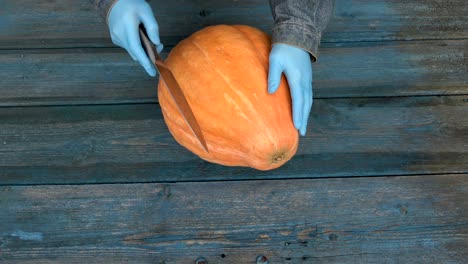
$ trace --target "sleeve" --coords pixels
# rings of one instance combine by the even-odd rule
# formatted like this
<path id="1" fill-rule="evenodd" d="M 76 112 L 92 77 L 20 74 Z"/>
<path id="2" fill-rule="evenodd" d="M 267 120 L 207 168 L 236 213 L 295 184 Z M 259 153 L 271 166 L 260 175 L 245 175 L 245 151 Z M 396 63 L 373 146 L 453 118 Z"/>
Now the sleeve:
<path id="1" fill-rule="evenodd" d="M 108 14 L 111 9 L 113 6 L 118 0 L 89 0 L 95 7 L 96 9 L 103 19 L 105 19 L 106 23 L 107 23 Z"/>
<path id="2" fill-rule="evenodd" d="M 283 43 L 299 47 L 309 52 L 312 56 L 312 60 L 316 61 L 318 54 L 318 50 L 321 39 L 322 32 L 327 26 L 333 11 L 333 0 L 269 0 L 274 21 L 274 25 L 272 33 L 272 43 Z"/>

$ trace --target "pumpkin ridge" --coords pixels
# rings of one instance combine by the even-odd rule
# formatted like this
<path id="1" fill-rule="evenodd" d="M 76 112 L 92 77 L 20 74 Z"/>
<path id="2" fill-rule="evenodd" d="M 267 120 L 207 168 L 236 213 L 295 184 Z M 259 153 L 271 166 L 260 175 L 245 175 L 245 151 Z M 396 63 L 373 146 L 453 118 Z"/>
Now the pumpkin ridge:
<path id="1" fill-rule="evenodd" d="M 268 127 L 264 121 L 256 114 L 255 107 L 250 100 L 247 100 L 243 93 L 239 92 L 238 90 L 233 87 L 232 83 L 229 78 L 218 69 L 218 67 L 213 67 L 214 71 L 216 71 L 221 77 L 225 83 L 229 86 L 231 91 L 248 107 L 249 112 L 254 113 L 254 114 L 249 116 L 254 116 L 258 123 L 261 123 L 261 127 Z M 211 65 L 216 66 L 210 58 L 208 54 L 201 48 L 199 44 L 197 44 L 195 40 L 192 40 L 192 42 L 204 55 L 207 59 Z M 268 136 L 268 137 L 275 147 L 275 149 L 278 149 L 278 143 L 271 134 L 271 133 L 268 129 L 263 130 L 265 131 Z M 245 146 L 241 144 L 242 148 L 246 148 Z"/>
<path id="2" fill-rule="evenodd" d="M 166 121 L 172 134 L 177 134 L 182 136 L 180 137 L 175 137 L 176 141 L 180 144 L 193 151 L 203 159 L 211 162 L 215 162 L 223 156 L 229 156 L 232 158 L 227 165 L 233 166 L 242 163 L 244 167 L 249 165 L 248 160 L 249 153 L 247 153 L 247 146 L 239 144 L 243 148 L 238 150 L 231 149 L 219 144 L 211 144 L 211 142 L 219 142 L 219 136 L 216 131 L 205 130 L 203 131 L 207 142 L 210 153 L 205 153 L 201 145 L 191 132 L 186 128 L 187 124 L 183 122 L 177 109 L 174 104 L 173 99 L 169 96 L 166 100 L 171 103 L 167 105 L 161 103 L 163 110 L 163 114 L 166 114 L 164 110 L 169 110 L 168 113 L 176 113 L 172 115 L 167 114 L 168 119 Z M 160 87 L 159 91 L 164 91 L 165 96 L 168 94 L 166 85 L 160 82 L 161 87 Z M 200 48 L 195 45 L 191 46 L 200 51 Z M 221 140 L 225 140 L 227 138 L 221 135 Z M 160 99 L 167 98 L 160 95 Z M 225 82 L 221 77 L 219 80 Z M 204 58 L 206 54 L 201 53 L 203 56 Z M 210 65 L 215 65 L 212 61 Z M 191 41 L 185 43 L 193 43 Z M 250 121 L 248 118 L 244 120 Z M 216 67 L 212 68 L 210 69 L 215 69 Z M 166 89 L 160 89 L 165 87 Z M 187 99 L 190 100 L 189 96 Z M 185 138 L 185 140 L 181 139 Z"/>
<path id="3" fill-rule="evenodd" d="M 246 39 L 248 39 L 250 43 L 253 48 L 258 49 L 257 44 L 256 46 L 253 40 L 250 36 L 250 35 L 246 33 L 239 28 L 239 26 L 231 26 L 234 28 L 238 31 L 243 35 L 244 35 Z M 267 72 L 268 70 L 268 61 L 265 61 L 261 58 L 259 53 L 255 53 L 256 55 L 256 56 L 260 62 L 260 65 L 265 65 L 264 67 Z"/>
<path id="4" fill-rule="evenodd" d="M 255 44 L 259 41 L 255 41 L 255 39 L 250 35 L 254 35 L 256 34 L 261 35 L 265 35 L 262 37 L 267 37 L 270 41 L 270 36 L 265 33 L 254 28 L 251 28 L 247 26 L 239 25 L 235 25 L 231 27 L 233 27 L 249 41 L 252 47 L 256 50 L 262 50 L 262 45 L 258 44 Z M 269 59 L 267 54 L 267 56 L 263 56 L 258 52 L 255 53 L 255 54 L 260 64 L 264 66 L 264 70 L 267 72 L 267 76 L 268 76 L 269 64 Z M 278 144 L 282 145 L 281 142 L 275 142 L 275 147 L 278 152 L 279 150 Z M 268 45 L 268 46 L 271 51 L 271 45 L 272 44 Z M 247 33 L 251 32 L 251 34 Z M 294 148 L 290 149 L 291 150 Z"/>
<path id="5" fill-rule="evenodd" d="M 262 44 L 267 44 L 262 41 L 259 41 L 251 36 L 258 37 L 261 35 L 271 41 L 270 36 L 264 32 L 260 31 L 257 29 L 242 25 L 234 25 L 233 27 L 235 28 L 245 36 L 256 50 L 262 51 L 263 49 Z M 264 54 L 267 56 L 263 56 L 257 51 L 256 56 L 264 67 L 265 71 L 268 72 L 269 68 L 269 54 Z M 297 144 L 290 147 L 292 148 L 285 150 L 281 150 L 286 154 L 291 153 L 295 153 L 295 150 L 297 150 Z M 281 151 L 276 144 L 276 152 L 281 152 Z M 285 142 L 278 141 L 281 146 Z M 286 156 L 285 161 L 291 159 Z M 271 42 L 268 46 L 271 51 Z M 288 96 L 289 94 L 289 88 L 288 90 Z M 280 81 L 283 83 L 283 80 Z M 292 111 L 291 114 L 292 116 Z"/>
<path id="6" fill-rule="evenodd" d="M 196 48 L 200 50 L 204 56 L 213 67 L 212 67 L 214 71 L 219 74 L 225 83 L 230 87 L 231 91 L 235 92 L 235 93 L 244 103 L 248 103 L 249 109 L 249 111 L 255 110 L 254 109 L 250 101 L 244 99 L 244 97 L 239 96 L 239 95 L 234 88 L 229 78 L 227 78 L 225 74 L 224 74 L 218 69 L 217 68 L 215 64 L 203 48 L 201 48 L 199 44 L 197 44 L 195 40 L 192 40 L 192 42 Z M 240 109 L 242 111 L 242 115 L 245 116 L 246 116 L 244 112 Z"/>
<path id="7" fill-rule="evenodd" d="M 253 28 L 249 28 L 245 26 L 239 25 L 233 25 L 235 26 L 230 26 L 234 28 L 247 39 L 250 44 L 251 47 L 256 50 L 261 50 L 261 46 L 255 44 L 255 42 L 251 35 L 246 32 L 249 31 L 255 31 L 255 29 Z M 262 65 L 264 69 L 267 73 L 268 78 L 269 62 L 268 57 L 265 57 L 268 59 L 263 59 L 263 55 L 262 57 L 259 52 L 255 52 L 255 56 L 258 60 L 259 61 L 259 65 Z M 282 144 L 281 143 L 275 140 L 271 141 L 275 143 L 274 144 L 276 151 L 279 151 L 279 147 L 278 144 Z M 268 35 L 263 32 L 257 32 L 263 34 L 267 36 L 268 38 Z M 268 132 L 271 139 L 271 134 L 269 130 Z"/>

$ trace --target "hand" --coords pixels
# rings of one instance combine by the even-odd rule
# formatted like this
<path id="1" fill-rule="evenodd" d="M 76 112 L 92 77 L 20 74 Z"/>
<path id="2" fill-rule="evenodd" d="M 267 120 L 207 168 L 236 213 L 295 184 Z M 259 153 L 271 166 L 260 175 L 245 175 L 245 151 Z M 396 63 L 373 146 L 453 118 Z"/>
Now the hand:
<path id="1" fill-rule="evenodd" d="M 158 53 L 163 49 L 159 36 L 159 28 L 150 6 L 143 0 L 118 0 L 111 9 L 108 19 L 109 29 L 113 43 L 127 50 L 127 51 L 134 60 L 139 62 L 145 69 L 149 75 L 154 76 L 156 75 L 156 71 L 153 65 L 147 56 L 141 45 L 139 34 L 139 26 L 142 22 L 151 41 L 156 45 Z"/>
<path id="2" fill-rule="evenodd" d="M 309 53 L 300 48 L 284 44 L 274 44 L 269 57 L 269 66 L 268 89 L 268 93 L 274 93 L 278 88 L 280 83 L 281 75 L 284 72 L 289 85 L 292 102 L 293 121 L 295 128 L 299 130 L 300 134 L 303 136 L 306 134 L 307 122 L 313 102 L 312 81 L 312 65 Z"/>

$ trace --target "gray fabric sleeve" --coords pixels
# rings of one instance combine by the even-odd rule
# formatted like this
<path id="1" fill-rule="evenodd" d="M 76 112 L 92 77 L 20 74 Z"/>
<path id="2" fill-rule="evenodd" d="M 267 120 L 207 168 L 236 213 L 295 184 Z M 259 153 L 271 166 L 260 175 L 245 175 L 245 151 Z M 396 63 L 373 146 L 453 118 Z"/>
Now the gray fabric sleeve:
<path id="1" fill-rule="evenodd" d="M 307 51 L 311 54 L 313 62 L 317 60 L 322 33 L 325 29 L 329 21 L 332 14 L 334 4 L 333 0 L 269 0 L 272 13 L 275 22 L 272 33 L 272 43 L 283 43 L 299 47 Z"/>

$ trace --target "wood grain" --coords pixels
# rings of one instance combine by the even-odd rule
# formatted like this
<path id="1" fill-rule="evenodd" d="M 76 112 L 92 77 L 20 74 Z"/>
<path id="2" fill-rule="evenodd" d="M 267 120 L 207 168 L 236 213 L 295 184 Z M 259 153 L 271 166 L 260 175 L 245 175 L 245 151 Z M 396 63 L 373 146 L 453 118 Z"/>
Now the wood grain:
<path id="1" fill-rule="evenodd" d="M 314 97 L 319 98 L 394 96 L 464 94 L 468 94 L 466 53 L 468 46 L 468 40 L 444 40 L 440 41 L 372 42 L 324 45 L 319 61 L 314 64 Z M 156 80 L 148 76 L 144 70 L 121 49 L 82 48 L 72 49 L 0 50 L 0 106 L 88 104 L 156 102 Z M 171 49 L 167 48 L 163 56 Z"/>
<path id="2" fill-rule="evenodd" d="M 410 2 L 402 0 L 336 0 L 333 18 L 323 38 L 324 42 L 372 41 L 391 40 L 432 39 L 462 39 L 468 36 L 466 15 L 468 10 L 465 0 L 451 0 L 445 1 L 419 0 Z M 3 0 L 0 12 L 0 49 L 22 48 L 81 47 L 112 47 L 107 30 L 107 27 L 88 0 L 37 1 L 29 0 Z M 162 38 L 165 45 L 173 45 L 193 32 L 208 25 L 219 24 L 247 24 L 269 31 L 273 24 L 270 8 L 266 0 L 237 1 L 233 0 L 180 0 L 176 1 L 150 1 L 159 24 Z"/>
<path id="3" fill-rule="evenodd" d="M 205 162 L 178 145 L 168 131 L 157 104 L 143 104 L 88 106 L 28 107 L 0 108 L 0 184 L 98 183 L 227 180 L 320 177 L 334 176 L 338 177 L 357 176 L 428 174 L 441 173 L 468 173 L 468 96 L 428 97 L 340 99 L 315 99 L 306 137 L 301 138 L 298 153 L 291 161 L 277 170 L 262 172 L 240 167 L 226 167 Z"/>
<path id="4" fill-rule="evenodd" d="M 254 263 L 257 255 L 264 255 L 273 263 L 464 263 L 467 257 L 468 237 L 468 175 L 456 175 L 370 178 L 296 180 L 154 184 L 138 184 L 31 186 L 0 187 L 0 260 L 5 263 L 192 263 L 202 255 L 211 263 Z"/>
<path id="5" fill-rule="evenodd" d="M 335 0 L 334 14 L 327 30 L 324 34 L 324 42 L 397 40 L 418 40 L 441 39 L 458 39 L 467 38 L 468 34 L 468 21 L 465 17 L 468 12 L 468 6 L 465 1 L 461 0 L 434 1 L 430 0 L 416 0 L 412 1 L 396 0 L 380 0 L 376 1 L 368 0 Z"/>
<path id="6" fill-rule="evenodd" d="M 465 263 L 468 256 L 468 94 L 467 76 L 468 26 L 466 0 L 435 1 L 431 0 L 336 0 L 333 18 L 322 40 L 321 55 L 314 65 L 314 103 L 307 136 L 302 138 L 297 155 L 281 169 L 263 172 L 247 168 L 221 166 L 204 162 L 177 144 L 167 130 L 156 97 L 156 79 L 150 78 L 125 52 L 111 43 L 106 26 L 88 1 L 60 1 L 4 0 L 0 7 L 0 263 L 192 263 L 202 255 L 211 263 L 254 263 L 257 256 L 264 255 L 273 263 Z M 273 23 L 267 0 L 178 0 L 174 1 L 149 1 L 159 22 L 166 55 L 173 45 L 196 30 L 212 24 L 248 24 L 270 32 Z"/>

